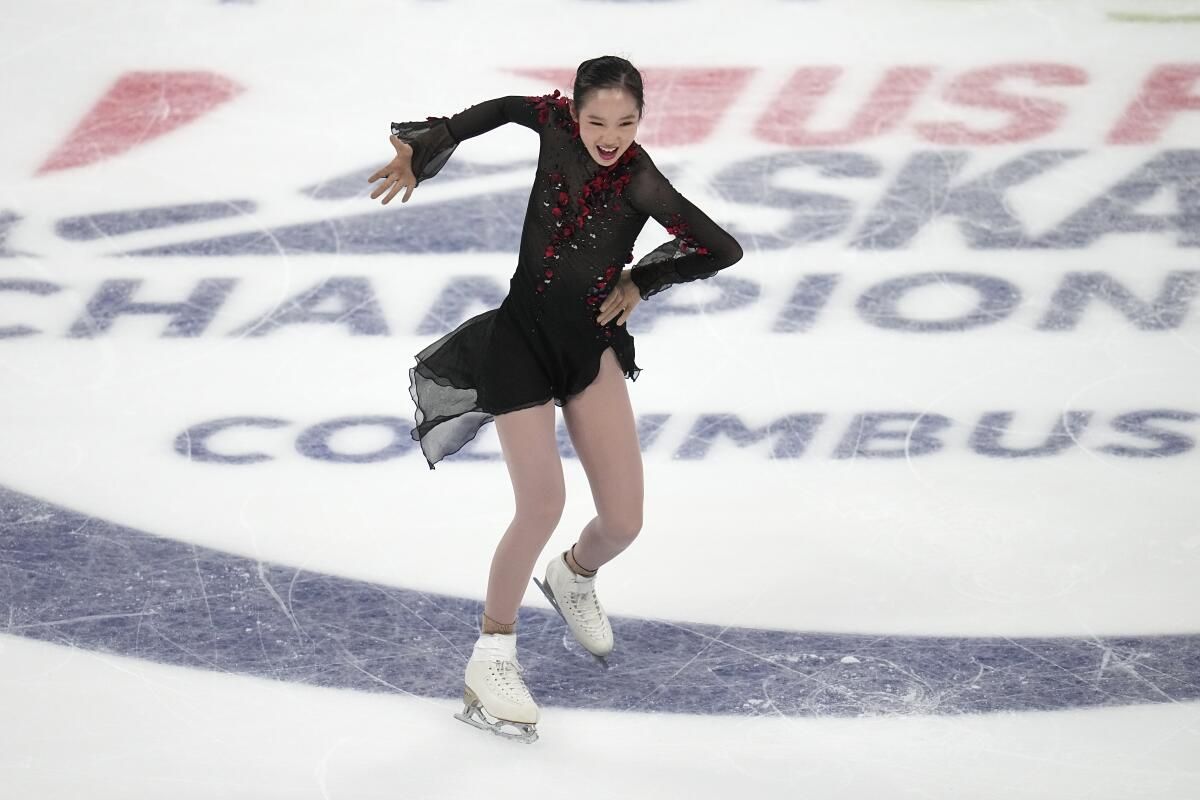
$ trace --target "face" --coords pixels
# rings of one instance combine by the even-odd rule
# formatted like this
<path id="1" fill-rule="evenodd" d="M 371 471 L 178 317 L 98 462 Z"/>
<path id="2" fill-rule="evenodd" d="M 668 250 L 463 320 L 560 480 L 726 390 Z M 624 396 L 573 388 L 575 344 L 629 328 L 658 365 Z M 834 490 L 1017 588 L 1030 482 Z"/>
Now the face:
<path id="1" fill-rule="evenodd" d="M 608 166 L 615 164 L 621 155 L 635 139 L 640 119 L 634 98 L 625 89 L 613 88 L 603 88 L 587 92 L 585 105 L 576 109 L 573 98 L 569 103 L 572 118 L 579 124 L 580 137 L 592 158 L 601 165 Z"/>

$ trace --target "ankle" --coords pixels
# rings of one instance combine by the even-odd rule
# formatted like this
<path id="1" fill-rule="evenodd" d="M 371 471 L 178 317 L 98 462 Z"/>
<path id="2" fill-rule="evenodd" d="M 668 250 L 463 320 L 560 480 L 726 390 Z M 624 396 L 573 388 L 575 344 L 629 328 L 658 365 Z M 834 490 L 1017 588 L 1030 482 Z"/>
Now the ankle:
<path id="1" fill-rule="evenodd" d="M 574 544 L 570 549 L 564 553 L 565 559 L 568 566 L 572 571 L 581 576 L 586 577 L 592 577 L 596 575 L 599 570 L 589 570 L 584 568 L 575 560 L 574 553 Z"/>
<path id="2" fill-rule="evenodd" d="M 511 623 L 505 624 L 493 619 L 485 613 L 482 616 L 482 621 L 481 634 L 515 634 L 516 620 Z"/>

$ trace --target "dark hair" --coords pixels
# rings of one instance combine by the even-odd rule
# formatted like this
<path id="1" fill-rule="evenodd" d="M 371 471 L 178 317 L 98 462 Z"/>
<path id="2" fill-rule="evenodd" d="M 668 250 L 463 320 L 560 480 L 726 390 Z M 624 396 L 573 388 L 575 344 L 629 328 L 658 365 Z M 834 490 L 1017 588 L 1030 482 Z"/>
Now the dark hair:
<path id="1" fill-rule="evenodd" d="M 642 77 L 639 71 L 626 59 L 616 56 L 602 56 L 583 61 L 577 69 L 573 89 L 573 100 L 577 115 L 586 101 L 588 92 L 604 88 L 616 88 L 625 90 L 632 96 L 636 104 L 639 118 L 643 115 L 644 102 Z"/>

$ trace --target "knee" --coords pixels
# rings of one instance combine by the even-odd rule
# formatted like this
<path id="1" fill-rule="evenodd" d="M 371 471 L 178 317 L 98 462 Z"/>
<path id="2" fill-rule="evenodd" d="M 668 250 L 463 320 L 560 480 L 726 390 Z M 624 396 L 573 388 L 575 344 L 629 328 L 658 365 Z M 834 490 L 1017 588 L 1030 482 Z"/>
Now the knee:
<path id="1" fill-rule="evenodd" d="M 637 537 L 642 527 L 642 515 L 636 510 L 626 510 L 621 512 L 604 516 L 601 521 L 605 537 L 614 544 L 623 548 L 629 546 Z"/>
<path id="2" fill-rule="evenodd" d="M 535 497 L 523 498 L 517 503 L 515 516 L 527 527 L 535 527 L 551 532 L 555 529 L 561 518 L 565 508 L 565 491 L 548 490 L 540 491 Z"/>

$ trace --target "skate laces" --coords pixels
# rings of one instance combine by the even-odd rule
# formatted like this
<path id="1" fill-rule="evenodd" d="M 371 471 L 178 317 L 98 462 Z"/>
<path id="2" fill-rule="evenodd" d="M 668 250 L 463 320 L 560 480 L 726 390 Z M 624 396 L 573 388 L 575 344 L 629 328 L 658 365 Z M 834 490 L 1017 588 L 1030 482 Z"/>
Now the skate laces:
<path id="1" fill-rule="evenodd" d="M 589 577 L 574 575 L 571 587 L 568 591 L 571 606 L 583 620 L 586 624 L 595 629 L 602 626 L 603 614 L 595 590 L 595 576 Z"/>
<path id="2" fill-rule="evenodd" d="M 532 699 L 522 677 L 526 670 L 520 663 L 515 652 L 515 634 L 502 634 L 498 635 L 484 635 L 478 640 L 473 659 L 489 662 L 492 668 L 488 671 L 490 675 L 494 675 L 501 688 L 510 695 L 523 699 Z"/>
<path id="3" fill-rule="evenodd" d="M 561 610 L 582 624 L 589 634 L 599 636 L 606 635 L 604 614 L 595 591 L 596 575 L 584 576 L 571 570 L 563 555 L 556 560 L 554 569 L 558 571 L 559 591 L 559 603 Z"/>
<path id="4" fill-rule="evenodd" d="M 532 702 L 533 699 L 521 676 L 525 669 L 515 660 L 496 660 L 490 662 L 485 679 L 503 695 L 516 702 Z"/>

